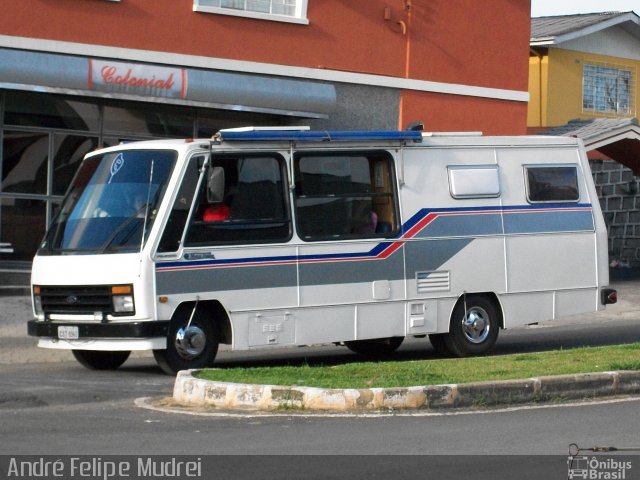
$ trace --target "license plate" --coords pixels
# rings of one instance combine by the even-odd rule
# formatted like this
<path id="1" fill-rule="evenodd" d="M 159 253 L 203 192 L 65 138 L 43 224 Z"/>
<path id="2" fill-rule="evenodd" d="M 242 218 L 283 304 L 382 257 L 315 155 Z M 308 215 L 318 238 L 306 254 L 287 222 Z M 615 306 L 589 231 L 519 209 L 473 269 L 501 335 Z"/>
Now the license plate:
<path id="1" fill-rule="evenodd" d="M 79 338 L 79 330 L 77 326 L 58 326 L 58 338 L 68 340 L 74 340 Z"/>

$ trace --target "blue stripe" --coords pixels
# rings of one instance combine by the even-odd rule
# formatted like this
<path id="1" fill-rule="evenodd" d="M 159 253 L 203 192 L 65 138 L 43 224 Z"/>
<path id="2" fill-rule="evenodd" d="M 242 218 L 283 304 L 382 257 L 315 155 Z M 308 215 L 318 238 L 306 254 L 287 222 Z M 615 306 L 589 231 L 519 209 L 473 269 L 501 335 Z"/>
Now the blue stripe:
<path id="1" fill-rule="evenodd" d="M 457 237 L 499 235 L 503 233 L 502 220 L 503 216 L 500 212 L 471 215 L 465 214 L 449 216 L 443 215 L 439 216 L 424 229 L 415 236 L 421 238 Z"/>
<path id="2" fill-rule="evenodd" d="M 333 253 L 296 256 L 261 257 L 231 259 L 165 262 L 157 264 L 157 269 L 190 269 L 231 266 L 241 264 L 263 264 L 323 261 L 337 261 L 351 259 L 365 260 L 378 258 L 397 242 L 414 238 L 470 237 L 491 235 L 525 233 L 550 233 L 584 231 L 594 231 L 594 225 L 591 204 L 576 204 L 555 203 L 551 204 L 508 206 L 459 207 L 436 209 L 422 209 L 412 216 L 402 227 L 401 232 L 396 237 L 380 242 L 367 252 Z M 404 235 L 431 214 L 435 214 L 435 218 L 410 237 Z"/>
<path id="3" fill-rule="evenodd" d="M 543 233 L 555 232 L 584 231 L 594 231 L 594 225 L 593 216 L 591 211 L 547 211 L 533 214 L 529 213 L 524 214 L 516 213 L 504 215 L 504 229 L 506 234 Z"/>

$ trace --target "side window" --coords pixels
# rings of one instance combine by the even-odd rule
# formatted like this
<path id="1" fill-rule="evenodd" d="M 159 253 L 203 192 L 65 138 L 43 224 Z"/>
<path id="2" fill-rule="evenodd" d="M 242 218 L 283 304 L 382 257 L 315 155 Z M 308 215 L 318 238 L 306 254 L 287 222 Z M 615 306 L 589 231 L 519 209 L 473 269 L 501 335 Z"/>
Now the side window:
<path id="1" fill-rule="evenodd" d="M 397 213 L 392 157 L 386 152 L 332 152 L 330 153 L 300 153 L 295 158 L 295 177 L 296 181 L 295 202 L 297 228 L 299 236 L 306 241 L 315 241 L 331 239 L 348 239 L 393 236 L 398 230 Z"/>
<path id="2" fill-rule="evenodd" d="M 579 194 L 577 170 L 576 166 L 526 166 L 525 173 L 527 184 L 527 195 L 528 201 L 532 203 L 549 202 L 577 202 L 579 199 Z"/>
<path id="3" fill-rule="evenodd" d="M 197 201 L 189 224 L 184 246 L 202 246 L 229 243 L 255 243 L 287 241 L 291 235 L 291 229 L 286 199 L 286 188 L 284 162 L 280 155 L 225 155 L 212 157 L 210 169 L 215 169 L 220 191 L 212 196 L 208 191 L 207 174 L 198 191 Z"/>

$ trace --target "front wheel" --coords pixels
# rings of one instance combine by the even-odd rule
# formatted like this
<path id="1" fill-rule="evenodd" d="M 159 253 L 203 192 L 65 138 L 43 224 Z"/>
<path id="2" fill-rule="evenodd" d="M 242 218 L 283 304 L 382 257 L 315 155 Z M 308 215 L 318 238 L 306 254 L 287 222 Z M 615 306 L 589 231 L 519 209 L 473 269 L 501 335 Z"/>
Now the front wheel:
<path id="1" fill-rule="evenodd" d="M 499 328 L 499 320 L 500 314 L 494 303 L 485 296 L 470 295 L 458 302 L 452 313 L 450 325 L 450 332 L 443 338 L 447 350 L 456 356 L 463 357 L 484 354 L 491 350 L 497 340 Z"/>
<path id="2" fill-rule="evenodd" d="M 344 342 L 345 346 L 354 352 L 363 356 L 374 358 L 381 358 L 389 355 L 399 348 L 405 337 L 390 337 L 385 338 L 365 340 L 348 341 Z"/>
<path id="3" fill-rule="evenodd" d="M 83 350 L 72 350 L 72 354 L 79 363 L 85 367 L 92 370 L 114 370 L 120 367 L 128 358 L 131 352 L 129 351 L 105 351 Z"/>
<path id="4" fill-rule="evenodd" d="M 170 321 L 167 340 L 167 348 L 163 350 L 154 350 L 153 353 L 157 363 L 166 374 L 174 375 L 181 370 L 206 368 L 212 365 L 218 350 L 219 338 L 212 319 L 208 318 L 202 311 L 197 311 L 189 323 L 190 312 L 186 317 L 179 313 Z"/>

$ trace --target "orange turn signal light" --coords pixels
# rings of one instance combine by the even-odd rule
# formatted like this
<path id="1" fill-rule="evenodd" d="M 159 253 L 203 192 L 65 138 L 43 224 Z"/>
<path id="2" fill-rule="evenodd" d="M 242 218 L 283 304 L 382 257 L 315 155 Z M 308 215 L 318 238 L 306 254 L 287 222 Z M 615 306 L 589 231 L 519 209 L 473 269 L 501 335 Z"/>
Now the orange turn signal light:
<path id="1" fill-rule="evenodd" d="M 124 285 L 120 286 L 112 286 L 111 289 L 111 293 L 115 295 L 124 295 L 131 294 L 132 292 L 132 287 L 129 285 Z"/>

